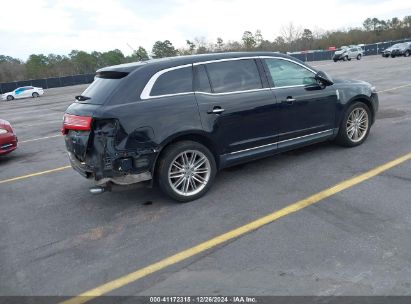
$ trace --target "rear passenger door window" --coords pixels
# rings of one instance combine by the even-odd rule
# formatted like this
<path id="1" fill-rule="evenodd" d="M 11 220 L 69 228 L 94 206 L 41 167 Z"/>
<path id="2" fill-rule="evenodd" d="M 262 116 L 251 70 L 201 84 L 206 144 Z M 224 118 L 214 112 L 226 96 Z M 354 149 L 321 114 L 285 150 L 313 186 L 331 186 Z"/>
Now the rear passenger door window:
<path id="1" fill-rule="evenodd" d="M 242 60 L 234 60 L 212 63 L 206 65 L 212 88 L 214 93 L 225 93 L 258 89 L 262 89 L 262 84 L 259 72 L 255 60 L 251 59 L 244 59 Z"/>
<path id="2" fill-rule="evenodd" d="M 289 61 L 280 59 L 276 59 L 264 59 L 265 62 L 268 69 L 269 76 L 271 76 L 272 81 L 275 87 L 301 86 L 316 84 L 318 82 L 314 79 L 315 74 L 307 69 L 296 63 Z"/>
<path id="3" fill-rule="evenodd" d="M 184 93 L 188 93 L 193 91 L 192 73 L 192 67 L 184 67 L 165 72 L 165 73 L 160 75 L 153 86 L 151 90 L 150 96 L 158 96 Z"/>
<path id="4" fill-rule="evenodd" d="M 195 89 L 198 93 L 199 92 L 211 93 L 211 88 L 210 83 L 205 66 L 206 65 L 199 65 L 195 67 L 196 74 L 195 79 Z"/>

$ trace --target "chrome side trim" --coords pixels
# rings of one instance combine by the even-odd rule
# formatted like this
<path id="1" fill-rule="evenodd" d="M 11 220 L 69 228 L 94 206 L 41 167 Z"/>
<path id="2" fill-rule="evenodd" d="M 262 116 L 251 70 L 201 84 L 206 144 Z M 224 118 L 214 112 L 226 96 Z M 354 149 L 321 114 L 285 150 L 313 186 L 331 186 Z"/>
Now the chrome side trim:
<path id="1" fill-rule="evenodd" d="M 317 135 L 321 135 L 319 134 L 326 133 L 334 130 L 332 129 L 329 129 L 322 131 L 309 134 L 306 135 L 293 138 L 281 141 L 278 142 L 278 144 L 291 141 L 304 138 L 307 137 Z"/>
<path id="2" fill-rule="evenodd" d="M 278 59 L 291 62 L 296 64 L 306 69 L 315 74 L 317 73 L 317 72 L 310 68 L 298 62 L 291 59 L 287 58 L 272 56 L 258 56 L 259 58 L 264 59 Z"/>
<path id="3" fill-rule="evenodd" d="M 214 95 L 226 95 L 233 94 L 244 93 L 251 92 L 266 91 L 271 89 L 269 88 L 263 88 L 259 89 L 255 89 L 239 91 L 226 92 L 218 93 L 203 92 L 199 91 L 198 91 L 193 92 L 197 94 Z"/>
<path id="4" fill-rule="evenodd" d="M 305 85 L 293 85 L 291 86 L 287 86 L 271 87 L 270 89 L 274 90 L 288 88 L 301 87 L 305 87 Z"/>
<path id="5" fill-rule="evenodd" d="M 192 64 L 181 65 L 161 70 L 154 74 L 147 83 L 144 88 L 140 96 L 142 100 L 165 97 L 184 95 L 195 93 L 199 93 L 209 95 L 222 95 L 242 93 L 248 92 L 268 90 L 269 89 L 275 90 L 278 89 L 298 87 L 304 87 L 304 85 L 287 86 L 266 88 L 247 90 L 219 93 L 199 92 L 201 91 L 169 94 L 153 96 L 150 95 L 153 87 L 158 78 L 165 73 L 174 70 L 187 67 L 207 64 L 220 62 L 241 60 L 252 59 L 277 59 L 291 62 L 300 66 L 315 74 L 317 73 L 308 67 L 302 64 L 291 59 L 275 56 L 250 56 L 248 57 L 240 57 L 219 59 L 200 62 L 196 62 Z"/>
<path id="6" fill-rule="evenodd" d="M 168 96 L 166 97 L 184 94 L 191 94 L 194 92 L 188 92 L 180 93 L 170 94 L 155 96 L 151 96 L 151 91 L 155 83 L 160 76 L 170 71 L 183 68 L 190 67 L 193 65 L 191 64 L 185 64 L 187 65 L 182 65 L 169 68 L 162 70 L 159 71 L 152 76 L 145 86 L 140 96 L 141 100 L 153 98 L 163 97 Z"/>
<path id="7" fill-rule="evenodd" d="M 280 142 L 275 142 L 273 143 L 267 144 L 255 147 L 250 148 L 237 151 L 235 151 L 228 154 L 232 155 L 240 153 L 249 151 L 257 149 L 266 147 L 278 144 Z"/>
<path id="8" fill-rule="evenodd" d="M 249 151 L 261 148 L 267 147 L 272 145 L 279 144 L 286 142 L 292 141 L 304 138 L 311 136 L 318 135 L 332 131 L 333 131 L 333 129 L 329 129 L 327 130 L 326 130 L 309 134 L 306 135 L 293 138 L 272 143 L 259 146 L 241 150 L 228 153 L 231 155 Z"/>
<path id="9" fill-rule="evenodd" d="M 221 62 L 230 61 L 242 60 L 251 59 L 257 59 L 261 57 L 257 56 L 249 56 L 247 57 L 243 57 L 225 58 L 220 59 L 205 61 L 201 62 L 197 62 L 193 63 L 194 66 L 206 64 Z"/>

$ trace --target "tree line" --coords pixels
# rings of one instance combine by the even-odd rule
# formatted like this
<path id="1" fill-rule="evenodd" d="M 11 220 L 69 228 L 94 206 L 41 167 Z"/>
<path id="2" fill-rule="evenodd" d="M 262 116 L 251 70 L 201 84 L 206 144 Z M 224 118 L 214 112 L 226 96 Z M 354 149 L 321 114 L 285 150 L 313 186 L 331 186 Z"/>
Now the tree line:
<path id="1" fill-rule="evenodd" d="M 325 31 L 318 30 L 314 31 L 290 23 L 280 29 L 280 35 L 271 40 L 265 39 L 260 30 L 244 32 L 240 41 L 225 41 L 220 37 L 214 42 L 209 42 L 203 37 L 198 37 L 192 40 L 186 40 L 186 45 L 181 48 L 175 48 L 171 41 L 167 40 L 155 42 L 149 55 L 146 49 L 141 46 L 130 55 L 126 56 L 118 49 L 105 52 L 94 51 L 90 53 L 79 50 L 73 50 L 67 55 L 45 54 L 32 54 L 25 62 L 19 59 L 4 55 L 0 55 L 0 82 L 18 81 L 22 80 L 64 76 L 78 74 L 93 73 L 99 68 L 124 63 L 147 60 L 151 58 L 158 58 L 182 55 L 199 54 L 215 52 L 244 51 L 270 51 L 287 52 L 307 50 L 317 50 L 326 49 L 331 46 L 338 46 L 364 43 L 366 44 L 407 38 L 411 38 L 411 16 L 406 16 L 402 20 L 396 17 L 388 20 L 380 20 L 376 18 L 366 18 L 361 28 L 352 28 L 343 30 Z"/>

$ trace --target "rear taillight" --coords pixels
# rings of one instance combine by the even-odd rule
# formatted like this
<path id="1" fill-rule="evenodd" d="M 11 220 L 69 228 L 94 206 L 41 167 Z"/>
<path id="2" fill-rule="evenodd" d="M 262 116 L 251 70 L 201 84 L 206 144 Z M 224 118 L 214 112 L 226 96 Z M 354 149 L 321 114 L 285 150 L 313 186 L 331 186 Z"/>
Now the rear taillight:
<path id="1" fill-rule="evenodd" d="M 63 126 L 61 130 L 61 131 L 63 135 L 67 134 L 68 130 L 89 131 L 91 128 L 92 117 L 82 116 L 73 115 L 69 114 L 65 114 L 63 120 Z"/>

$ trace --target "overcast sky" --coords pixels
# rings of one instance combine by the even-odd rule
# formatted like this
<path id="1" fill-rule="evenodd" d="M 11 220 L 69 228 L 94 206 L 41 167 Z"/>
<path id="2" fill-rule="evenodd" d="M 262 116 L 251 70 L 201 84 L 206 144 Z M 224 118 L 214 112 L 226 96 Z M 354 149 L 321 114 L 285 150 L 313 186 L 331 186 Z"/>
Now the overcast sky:
<path id="1" fill-rule="evenodd" d="M 366 17 L 375 17 L 382 19 L 411 15 L 411 0 L 324 0 L 320 1 L 298 0 L 287 1 L 253 0 L 98 0 L 26 0 L 5 0 L 0 3 L 1 12 L 0 33 L 0 54 L 8 55 L 26 60 L 31 53 L 48 53 L 67 54 L 73 49 L 105 51 L 117 48 L 129 55 L 132 51 L 126 43 L 137 49 L 140 44 L 150 52 L 155 41 L 168 39 L 177 47 L 184 47 L 186 38 L 192 40 L 196 37 L 204 37 L 209 41 L 214 41 L 218 37 L 222 37 L 224 41 L 233 40 L 240 40 L 243 32 L 248 29 L 254 33 L 256 29 L 260 29 L 265 39 L 272 40 L 279 34 L 281 27 L 292 22 L 296 25 L 313 30 L 329 30 L 361 26 Z"/>

